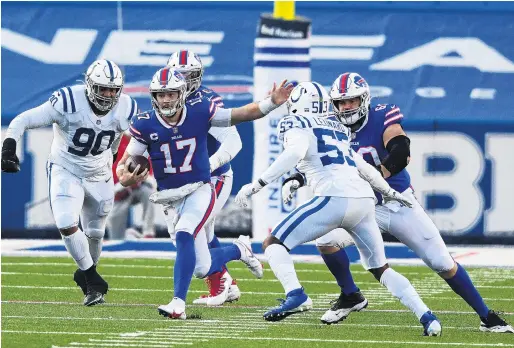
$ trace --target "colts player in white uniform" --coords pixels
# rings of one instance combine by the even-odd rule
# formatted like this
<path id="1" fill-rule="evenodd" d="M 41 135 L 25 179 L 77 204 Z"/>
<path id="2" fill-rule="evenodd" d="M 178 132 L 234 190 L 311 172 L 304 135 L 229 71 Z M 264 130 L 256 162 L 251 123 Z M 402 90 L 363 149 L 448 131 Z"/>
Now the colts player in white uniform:
<path id="1" fill-rule="evenodd" d="M 386 261 L 384 247 L 380 232 L 375 220 L 373 187 L 383 193 L 386 198 L 411 207 L 409 200 L 390 187 L 378 172 L 361 157 L 349 148 L 350 130 L 339 122 L 327 120 L 329 96 L 322 86 L 315 82 L 302 82 L 292 91 L 287 103 L 289 115 L 283 118 L 278 125 L 279 138 L 283 139 L 284 150 L 276 160 L 261 176 L 259 180 L 242 187 L 236 198 L 236 202 L 243 206 L 247 206 L 248 197 L 258 192 L 268 183 L 277 179 L 296 166 L 298 170 L 306 176 L 308 184 L 314 192 L 314 198 L 293 211 L 275 227 L 271 234 L 262 244 L 271 268 L 285 289 L 286 297 L 279 306 L 271 309 L 263 315 L 267 321 L 279 321 L 292 314 L 312 308 L 312 301 L 305 293 L 297 278 L 289 251 L 297 246 L 320 237 L 339 227 L 345 228 L 352 234 L 358 248 L 363 266 L 368 270 L 394 295 L 406 306 L 420 317 L 424 315 L 432 317 L 425 329 L 432 335 L 439 335 L 441 331 L 440 323 L 423 302 L 407 279 L 389 267 Z"/>
<path id="2" fill-rule="evenodd" d="M 229 162 L 238 154 L 242 147 L 242 142 L 236 127 L 231 127 L 211 127 L 208 134 L 207 147 L 209 157 L 211 176 L 211 182 L 215 188 L 217 199 L 209 220 L 205 226 L 209 248 L 218 248 L 220 244 L 214 232 L 215 217 L 221 210 L 226 203 L 231 193 L 233 181 L 233 173 Z M 222 99 L 218 94 L 202 84 L 202 79 L 204 71 L 204 67 L 199 56 L 191 51 L 183 50 L 174 53 L 170 56 L 167 65 L 178 70 L 184 77 L 187 83 L 186 102 L 193 102 L 203 98 L 219 107 L 224 107 Z M 205 304 L 211 306 L 221 305 L 225 302 L 232 302 L 240 299 L 241 293 L 235 281 L 229 274 L 225 265 L 222 272 L 213 273 L 204 279 L 210 291 L 208 295 L 203 295 L 192 302 L 196 304 Z"/>
<path id="3" fill-rule="evenodd" d="M 121 183 L 126 186 L 136 183 L 125 163 L 130 156 L 141 155 L 148 151 L 158 188 L 158 192 L 149 197 L 152 202 L 162 205 L 169 233 L 174 240 L 177 252 L 174 268 L 174 296 L 171 303 L 157 307 L 160 314 L 173 319 L 186 319 L 185 304 L 187 294 L 193 274 L 198 278 L 203 278 L 217 272 L 221 272 L 227 262 L 238 259 L 245 263 L 256 277 L 261 278 L 263 273 L 262 265 L 253 255 L 248 237 L 240 236 L 233 245 L 221 248 L 208 249 L 206 235 L 204 227 L 214 208 L 216 196 L 211 180 L 211 173 L 207 145 L 208 131 L 211 126 L 227 127 L 243 122 L 261 118 L 285 102 L 293 88 L 285 85 L 287 81 L 283 81 L 278 88 L 274 87 L 269 97 L 258 103 L 251 103 L 241 107 L 230 109 L 219 108 L 215 103 L 204 98 L 186 101 L 186 81 L 179 71 L 166 66 L 155 73 L 150 85 L 150 91 L 153 110 L 135 116 L 129 125 L 132 139 L 116 170 Z M 132 173 L 136 173 L 141 165 L 137 165 Z"/>
<path id="4" fill-rule="evenodd" d="M 480 331 L 502 333 L 514 333 L 514 329 L 499 317 L 497 313 L 489 309 L 463 267 L 452 258 L 437 228 L 415 197 L 406 167 L 410 160 L 410 141 L 401 125 L 404 117 L 397 105 L 389 104 L 370 105 L 370 92 L 367 82 L 357 73 L 343 73 L 334 81 L 330 93 L 335 114 L 341 123 L 351 128 L 353 132 L 351 146 L 353 150 L 359 153 L 382 174 L 391 187 L 401 192 L 413 202 L 413 208 L 409 209 L 394 202 L 383 201 L 382 196 L 377 192 L 378 205 L 375 207 L 377 223 L 382 231 L 390 233 L 416 253 L 426 264 L 448 283 L 452 290 L 466 301 L 475 311 L 481 319 Z M 353 283 L 344 262 L 347 257 L 343 248 L 350 244 L 343 230 L 335 230 L 315 241 L 327 265 L 342 288 L 341 296 L 322 317 L 323 323 L 333 323 L 344 319 L 353 309 L 352 294 L 345 294 L 344 284 Z M 294 185 L 292 192 L 301 185 L 294 182 L 287 185 Z"/>
<path id="5" fill-rule="evenodd" d="M 10 123 L 2 148 L 2 172 L 16 172 L 20 169 L 16 151 L 16 145 L 25 130 L 53 125 L 54 137 L 47 165 L 50 204 L 55 221 L 64 241 L 66 248 L 76 262 L 79 269 L 75 272 L 74 279 L 84 292 L 84 305 L 89 306 L 104 302 L 104 296 L 108 289 L 108 283 L 97 273 L 96 268 L 101 252 L 107 217 L 113 205 L 114 189 L 111 166 L 119 144 L 121 134 L 129 127 L 130 118 L 136 113 L 137 107 L 136 102 L 122 92 L 124 82 L 122 72 L 116 64 L 108 60 L 98 60 L 89 66 L 85 75 L 85 85 L 76 85 L 69 87 L 64 87 L 53 93 L 49 100 L 43 104 L 20 114 Z M 82 229 L 79 228 L 79 215 Z"/>

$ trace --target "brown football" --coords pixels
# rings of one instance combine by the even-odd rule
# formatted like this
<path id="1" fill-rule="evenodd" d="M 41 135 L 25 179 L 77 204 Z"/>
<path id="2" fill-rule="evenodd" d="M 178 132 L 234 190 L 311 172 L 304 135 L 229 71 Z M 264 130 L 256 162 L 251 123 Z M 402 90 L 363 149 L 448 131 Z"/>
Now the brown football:
<path id="1" fill-rule="evenodd" d="M 145 169 L 150 169 L 150 163 L 148 159 L 144 156 L 140 155 L 135 155 L 137 156 L 129 156 L 125 164 L 127 167 L 128 171 L 132 173 L 135 169 L 137 165 L 140 165 L 140 168 L 137 174 L 141 174 Z"/>

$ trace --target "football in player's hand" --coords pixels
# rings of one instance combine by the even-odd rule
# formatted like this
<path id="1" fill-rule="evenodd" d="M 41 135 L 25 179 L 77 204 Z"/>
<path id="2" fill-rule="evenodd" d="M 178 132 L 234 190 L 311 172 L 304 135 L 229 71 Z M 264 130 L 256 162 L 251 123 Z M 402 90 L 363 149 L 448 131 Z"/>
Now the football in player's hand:
<path id="1" fill-rule="evenodd" d="M 132 156 L 128 157 L 126 162 L 125 164 L 127 167 L 128 171 L 132 173 L 135 169 L 137 165 L 140 165 L 140 167 L 137 174 L 141 174 L 145 169 L 150 169 L 150 163 L 148 159 L 144 156 L 140 155 L 135 155 L 137 156 Z"/>

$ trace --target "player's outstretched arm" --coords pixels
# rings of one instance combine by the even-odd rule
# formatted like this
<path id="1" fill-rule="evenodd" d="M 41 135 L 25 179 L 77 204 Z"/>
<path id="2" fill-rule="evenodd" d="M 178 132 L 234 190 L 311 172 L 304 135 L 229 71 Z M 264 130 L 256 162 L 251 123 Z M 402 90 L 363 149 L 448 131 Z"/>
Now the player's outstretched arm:
<path id="1" fill-rule="evenodd" d="M 237 108 L 227 109 L 218 109 L 211 121 L 212 126 L 225 127 L 236 125 L 243 122 L 253 121 L 263 117 L 286 102 L 293 88 L 293 84 L 288 84 L 288 80 L 284 80 L 278 87 L 274 84 L 272 89 L 270 92 L 269 97 L 259 102 L 254 102 Z"/>
<path id="2" fill-rule="evenodd" d="M 62 121 L 63 117 L 58 111 L 53 108 L 50 102 L 47 102 L 37 107 L 26 111 L 17 116 L 10 124 L 6 133 L 6 137 L 2 146 L 2 153 L 1 168 L 3 172 L 14 173 L 20 170 L 19 160 L 16 154 L 16 149 L 18 141 L 27 129 L 39 128 L 50 125 L 53 123 Z"/>
<path id="3" fill-rule="evenodd" d="M 243 186 L 235 198 L 236 203 L 243 207 L 247 207 L 249 202 L 249 197 L 258 192 L 265 186 L 281 177 L 296 166 L 300 160 L 304 158 L 309 148 L 309 143 L 306 139 L 305 130 L 294 128 L 287 131 L 284 136 L 284 150 L 273 163 L 261 176 L 260 178 L 252 183 Z"/>

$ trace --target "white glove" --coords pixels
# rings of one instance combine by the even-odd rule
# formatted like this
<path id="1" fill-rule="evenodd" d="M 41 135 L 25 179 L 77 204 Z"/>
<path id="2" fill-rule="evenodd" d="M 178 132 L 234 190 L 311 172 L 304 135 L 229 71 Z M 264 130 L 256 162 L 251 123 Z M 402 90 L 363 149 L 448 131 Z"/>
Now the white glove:
<path id="1" fill-rule="evenodd" d="M 263 187 L 258 181 L 255 181 L 255 182 L 244 185 L 240 190 L 236 196 L 235 201 L 235 203 L 241 207 L 245 208 L 248 207 L 249 203 L 249 198 L 254 194 L 260 191 Z"/>
<path id="2" fill-rule="evenodd" d="M 385 203 L 386 202 L 391 200 L 399 202 L 400 204 L 409 208 L 412 208 L 413 205 L 411 201 L 406 197 L 397 191 L 391 188 L 390 190 L 385 193 L 383 193 Z"/>
<path id="3" fill-rule="evenodd" d="M 150 201 L 157 204 L 168 204 L 172 202 L 176 201 L 190 194 L 196 190 L 204 184 L 203 182 L 197 182 L 195 183 L 187 184 L 178 188 L 174 189 L 163 190 L 158 192 L 153 193 L 149 198 Z"/>
<path id="4" fill-rule="evenodd" d="M 282 197 L 284 204 L 285 204 L 289 203 L 292 199 L 295 193 L 298 189 L 300 186 L 300 182 L 297 180 L 290 180 L 285 183 L 282 187 Z"/>

